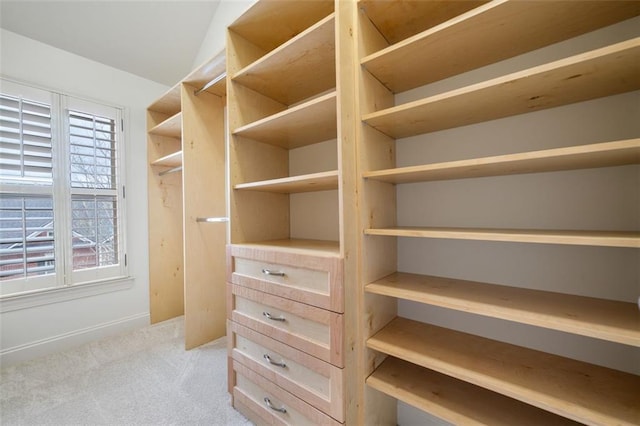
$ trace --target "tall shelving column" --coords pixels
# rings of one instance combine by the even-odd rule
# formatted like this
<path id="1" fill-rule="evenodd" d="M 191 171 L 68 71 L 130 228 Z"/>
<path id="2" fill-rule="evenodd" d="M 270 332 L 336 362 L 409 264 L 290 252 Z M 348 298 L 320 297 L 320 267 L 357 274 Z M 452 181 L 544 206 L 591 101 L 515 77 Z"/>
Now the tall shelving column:
<path id="1" fill-rule="evenodd" d="M 225 103 L 225 53 L 221 52 L 192 72 L 148 108 L 148 148 L 149 170 L 148 176 L 149 234 L 149 275 L 151 323 L 185 315 L 185 348 L 189 349 L 223 336 L 225 332 L 225 298 L 220 296 L 225 286 L 225 246 L 227 238 L 226 208 L 225 137 L 224 113 Z"/>
<path id="2" fill-rule="evenodd" d="M 407 91 L 492 64 L 640 15 L 640 5 L 632 2 L 380 2 L 360 0 L 358 27 L 360 65 L 358 109 L 363 121 L 358 134 L 362 246 L 360 283 L 367 315 L 363 345 L 368 348 L 367 394 L 394 406 L 397 399 L 453 423 L 514 424 L 569 424 L 574 421 L 601 424 L 634 424 L 640 416 L 634 389 L 640 388 L 640 378 L 633 374 L 399 317 L 395 306 L 401 299 L 444 309 L 453 315 L 462 312 L 579 335 L 638 348 L 640 344 L 639 315 L 636 303 L 465 280 L 397 272 L 399 238 L 409 238 L 571 246 L 613 247 L 627 250 L 640 249 L 640 234 L 635 230 L 624 231 L 437 227 L 398 223 L 398 217 L 416 217 L 397 209 L 398 185 L 435 181 L 621 166 L 640 163 L 640 140 L 636 138 L 496 155 L 468 155 L 467 159 L 399 167 L 395 156 L 401 139 L 628 92 L 639 90 L 640 39 L 629 39 L 518 71 L 396 105 L 396 100 Z M 396 419 L 372 417 L 370 423 L 395 424 Z M 374 406 L 367 399 L 365 413 Z"/>

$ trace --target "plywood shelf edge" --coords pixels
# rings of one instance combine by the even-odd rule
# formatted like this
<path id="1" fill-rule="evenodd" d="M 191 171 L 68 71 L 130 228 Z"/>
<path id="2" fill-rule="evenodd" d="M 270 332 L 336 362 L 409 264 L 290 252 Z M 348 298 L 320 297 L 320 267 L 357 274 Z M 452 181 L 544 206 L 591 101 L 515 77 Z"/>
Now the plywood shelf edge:
<path id="1" fill-rule="evenodd" d="M 640 163 L 640 139 L 625 140 L 569 147 L 464 160 L 365 172 L 362 177 L 398 184 L 415 182 L 469 178 L 569 170 L 623 165 Z"/>
<path id="2" fill-rule="evenodd" d="M 634 346 L 640 347 L 640 313 L 635 303 L 608 300 L 536 290 L 447 278 L 404 273 L 395 273 L 365 286 L 367 292 L 414 301 L 435 306 L 557 330 Z"/>
<path id="3" fill-rule="evenodd" d="M 338 189 L 338 170 L 322 172 L 298 176 L 275 179 L 264 181 L 239 184 L 235 185 L 234 190 L 247 190 L 262 191 L 282 193 L 288 193 L 311 192 Z"/>
<path id="4" fill-rule="evenodd" d="M 572 419 L 590 424 L 634 424 L 640 416 L 640 407 L 637 403 L 637 391 L 640 387 L 640 377 L 635 375 L 567 358 L 444 328 L 398 317 L 366 341 L 369 348 L 439 372 Z"/>
<path id="5" fill-rule="evenodd" d="M 606 231 L 525 230 L 521 229 L 456 228 L 434 227 L 394 227 L 392 228 L 372 228 L 364 230 L 366 235 L 407 237 L 453 239 L 487 241 L 530 243 L 576 245 L 635 248 L 640 248 L 640 232 Z"/>
<path id="6" fill-rule="evenodd" d="M 166 136 L 176 138 L 181 138 L 182 130 L 182 114 L 183 113 L 179 112 L 165 120 L 149 130 L 149 133 L 157 135 Z"/>
<path id="7" fill-rule="evenodd" d="M 175 167 L 182 166 L 182 150 L 178 151 L 160 158 L 150 163 L 152 166 Z"/>
<path id="8" fill-rule="evenodd" d="M 368 386 L 422 410 L 433 414 L 453 424 L 509 426 L 517 424 L 522 426 L 553 425 L 579 425 L 577 423 L 532 406 L 494 392 L 393 357 L 389 357 L 365 380 Z"/>

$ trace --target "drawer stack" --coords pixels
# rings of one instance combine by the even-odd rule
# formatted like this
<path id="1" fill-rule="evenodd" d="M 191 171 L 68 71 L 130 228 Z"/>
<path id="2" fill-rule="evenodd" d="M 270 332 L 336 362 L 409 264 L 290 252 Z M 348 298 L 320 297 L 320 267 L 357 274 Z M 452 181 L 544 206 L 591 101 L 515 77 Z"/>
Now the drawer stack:
<path id="1" fill-rule="evenodd" d="M 305 253 L 301 250 L 249 244 L 228 246 L 228 323 L 230 376 L 229 391 L 233 395 L 234 407 L 257 423 L 282 424 L 339 424 L 344 422 L 343 385 L 343 333 L 342 262 L 337 253 L 324 255 Z"/>

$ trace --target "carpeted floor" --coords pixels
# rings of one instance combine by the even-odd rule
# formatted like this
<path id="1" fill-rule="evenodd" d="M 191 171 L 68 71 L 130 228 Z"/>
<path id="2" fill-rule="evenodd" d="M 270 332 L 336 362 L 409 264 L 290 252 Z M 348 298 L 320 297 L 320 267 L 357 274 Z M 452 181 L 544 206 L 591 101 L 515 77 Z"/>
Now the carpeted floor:
<path id="1" fill-rule="evenodd" d="M 55 354 L 0 370 L 0 422 L 3 426 L 16 425 L 216 425 L 247 426 L 252 424 L 230 406 L 230 399 L 226 389 L 226 342 L 224 338 L 189 351 L 184 351 L 183 318 L 178 318 L 133 332 L 97 341 L 66 352 Z"/>

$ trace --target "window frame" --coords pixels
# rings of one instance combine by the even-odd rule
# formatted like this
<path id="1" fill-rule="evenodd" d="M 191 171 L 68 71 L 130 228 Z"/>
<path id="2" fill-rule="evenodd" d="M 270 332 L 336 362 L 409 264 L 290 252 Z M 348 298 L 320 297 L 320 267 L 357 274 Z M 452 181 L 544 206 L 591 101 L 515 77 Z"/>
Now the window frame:
<path id="1" fill-rule="evenodd" d="M 38 193 L 50 194 L 53 200 L 55 272 L 51 274 L 2 280 L 0 284 L 0 300 L 27 294 L 44 293 L 66 288 L 114 282 L 119 282 L 128 278 L 127 251 L 127 214 L 125 193 L 126 183 L 126 151 L 127 133 L 124 125 L 125 107 L 102 101 L 98 101 L 46 88 L 37 87 L 30 84 L 16 81 L 0 76 L 0 92 L 10 96 L 21 96 L 27 99 L 42 102 L 49 102 L 51 109 L 52 159 L 53 172 L 51 184 L 35 185 L 27 180 L 22 184 L 17 183 L 18 179 L 5 184 L 9 180 L 1 179 L 0 193 L 16 195 Z M 117 203 L 117 264 L 74 270 L 72 243 L 73 236 L 72 219 L 72 198 L 75 193 L 92 193 L 92 191 L 71 187 L 71 171 L 69 114 L 70 110 L 113 119 L 115 124 L 116 180 L 116 188 L 111 191 Z M 50 101 L 42 100 L 48 97 Z"/>

